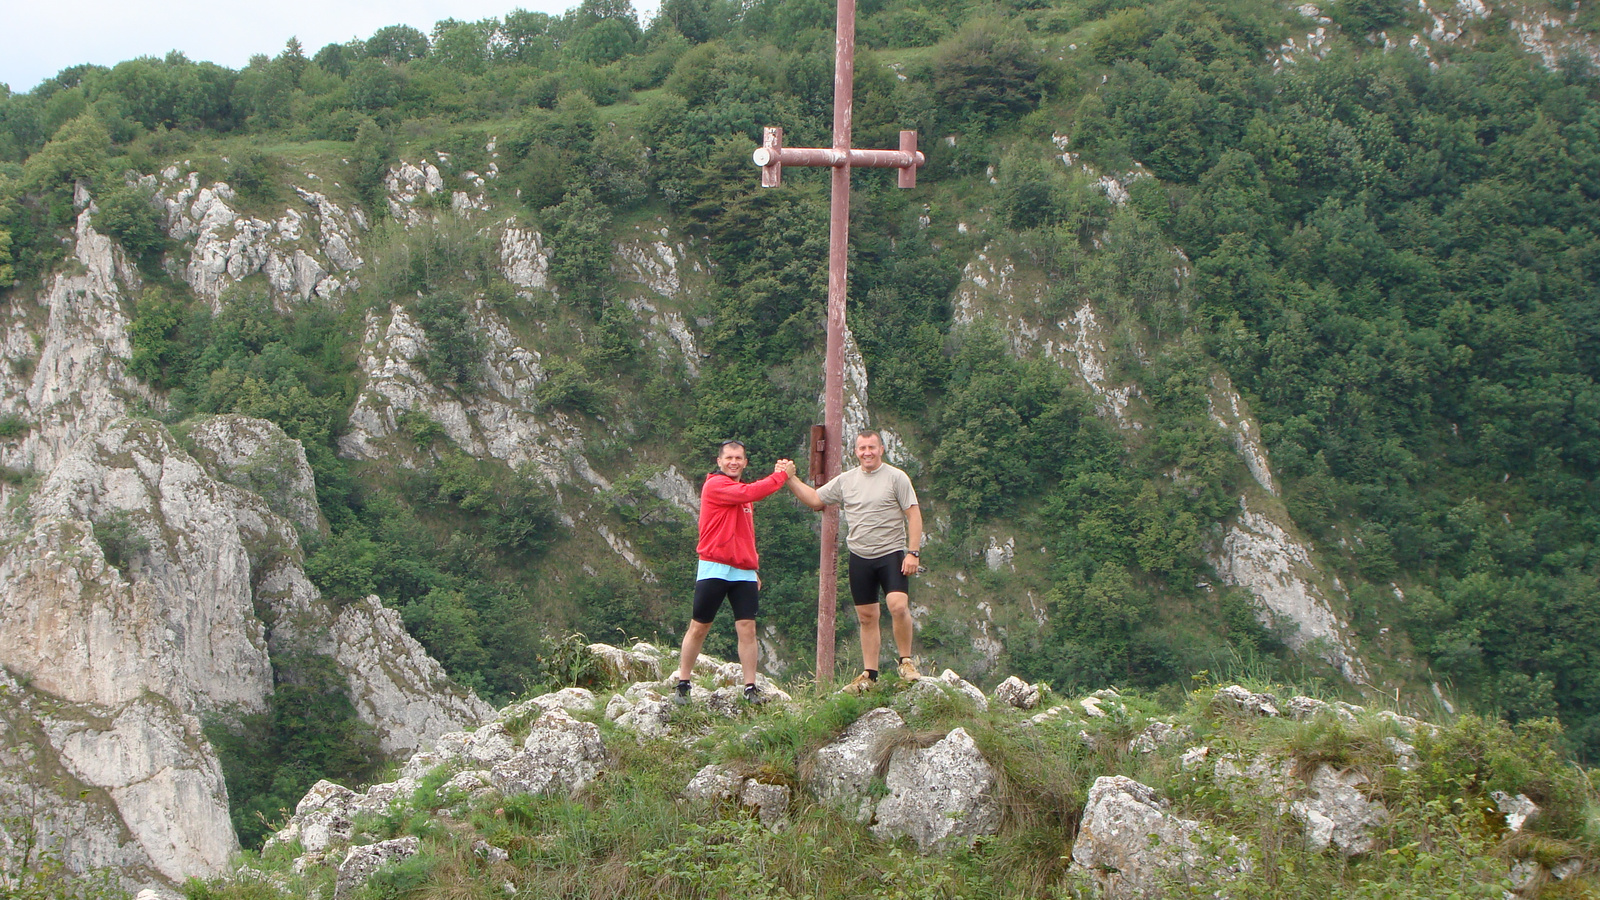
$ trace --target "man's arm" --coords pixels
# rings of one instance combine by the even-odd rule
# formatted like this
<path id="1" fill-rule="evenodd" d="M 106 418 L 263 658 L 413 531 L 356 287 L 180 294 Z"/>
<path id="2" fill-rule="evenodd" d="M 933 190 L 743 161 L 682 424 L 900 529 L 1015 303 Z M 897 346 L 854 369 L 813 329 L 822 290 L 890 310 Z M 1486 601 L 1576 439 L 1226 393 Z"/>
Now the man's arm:
<path id="1" fill-rule="evenodd" d="M 908 550 L 920 552 L 922 541 L 922 521 L 920 506 L 913 506 L 908 508 L 905 512 L 907 522 Z M 904 558 L 902 564 L 902 573 L 908 576 L 916 574 L 920 564 L 920 557 L 908 554 Z"/>
<path id="2" fill-rule="evenodd" d="M 808 485 L 795 474 L 796 470 L 793 461 L 787 461 L 787 470 L 790 476 L 785 485 L 802 503 L 815 511 L 820 511 L 824 509 L 825 505 L 819 496 L 817 491 Z"/>
<path id="3" fill-rule="evenodd" d="M 711 502 L 717 505 L 728 506 L 758 501 L 778 491 L 788 476 L 781 468 L 775 466 L 775 472 L 754 482 L 746 483 L 737 482 L 730 479 L 717 479 L 709 481 L 702 492 L 702 500 Z"/>

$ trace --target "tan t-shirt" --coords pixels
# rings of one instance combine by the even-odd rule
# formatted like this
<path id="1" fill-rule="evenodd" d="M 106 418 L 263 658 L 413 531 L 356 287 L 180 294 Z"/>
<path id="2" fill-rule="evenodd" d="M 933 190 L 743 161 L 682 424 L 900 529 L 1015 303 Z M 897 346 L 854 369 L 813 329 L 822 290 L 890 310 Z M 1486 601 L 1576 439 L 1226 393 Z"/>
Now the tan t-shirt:
<path id="1" fill-rule="evenodd" d="M 841 474 L 816 492 L 824 504 L 841 506 L 847 527 L 846 544 L 851 553 L 869 560 L 908 548 L 905 511 L 919 504 L 908 476 L 900 469 L 885 463 L 870 473 L 860 467 Z"/>

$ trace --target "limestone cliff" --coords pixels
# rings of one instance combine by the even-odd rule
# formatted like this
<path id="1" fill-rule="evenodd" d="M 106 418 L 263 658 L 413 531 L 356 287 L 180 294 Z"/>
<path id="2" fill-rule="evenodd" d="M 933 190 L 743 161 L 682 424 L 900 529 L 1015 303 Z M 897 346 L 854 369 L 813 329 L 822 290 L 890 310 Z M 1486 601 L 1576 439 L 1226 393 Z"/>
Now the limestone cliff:
<path id="1" fill-rule="evenodd" d="M 0 522 L 0 795 L 0 846 L 23 839 L 22 828 L 74 869 L 111 868 L 129 886 L 162 886 L 222 871 L 237 848 L 218 757 L 201 732 L 200 717 L 263 711 L 273 688 L 275 655 L 329 654 L 386 751 L 410 752 L 434 735 L 482 717 L 487 707 L 469 693 L 454 689 L 388 610 L 361 603 L 336 615 L 304 574 L 301 539 L 326 532 L 303 449 L 272 423 L 231 415 L 190 423 L 182 437 L 143 413 L 162 410 L 163 398 L 127 375 L 129 321 L 123 307 L 143 288 L 139 276 L 115 243 L 95 231 L 93 199 L 80 190 L 72 267 L 53 276 L 35 298 L 14 297 L 0 345 L 0 408 L 27 426 L 0 449 L 9 477 L 2 490 L 10 511 Z M 341 243 L 329 225 L 318 244 L 330 266 Z M 224 192 L 214 192 L 208 214 L 216 222 Z M 305 198 L 330 223 L 338 212 Z"/>

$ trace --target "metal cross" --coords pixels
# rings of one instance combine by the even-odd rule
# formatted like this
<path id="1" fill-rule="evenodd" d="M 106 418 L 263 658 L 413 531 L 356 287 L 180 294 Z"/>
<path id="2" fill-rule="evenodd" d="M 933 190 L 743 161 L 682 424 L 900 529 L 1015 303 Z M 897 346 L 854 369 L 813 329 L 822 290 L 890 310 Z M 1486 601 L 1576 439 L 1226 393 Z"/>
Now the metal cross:
<path id="1" fill-rule="evenodd" d="M 755 164 L 761 168 L 762 187 L 778 187 L 784 165 L 831 167 L 830 255 L 827 311 L 823 435 L 820 442 L 813 428 L 812 480 L 819 485 L 838 476 L 842 465 L 843 394 L 843 334 L 845 322 L 850 179 L 852 167 L 899 169 L 899 188 L 915 187 L 917 169 L 925 163 L 925 156 L 917 150 L 916 131 L 900 131 L 900 150 L 864 150 L 851 148 L 856 0 L 837 0 L 833 148 L 784 148 L 782 128 L 765 127 L 763 145 L 752 154 Z M 834 666 L 839 510 L 832 506 L 823 512 L 819 580 L 816 674 L 819 685 L 831 682 Z"/>

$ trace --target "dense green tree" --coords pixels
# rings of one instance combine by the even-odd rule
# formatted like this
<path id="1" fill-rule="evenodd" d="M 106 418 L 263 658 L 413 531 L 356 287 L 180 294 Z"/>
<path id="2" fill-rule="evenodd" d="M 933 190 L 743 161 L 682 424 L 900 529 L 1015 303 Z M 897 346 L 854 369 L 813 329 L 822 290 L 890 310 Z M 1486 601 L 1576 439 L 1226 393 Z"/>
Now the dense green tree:
<path id="1" fill-rule="evenodd" d="M 428 37 L 420 31 L 410 26 L 398 25 L 381 28 L 366 40 L 364 49 L 366 56 L 386 59 L 396 63 L 401 63 L 425 57 L 430 47 Z"/>
<path id="2" fill-rule="evenodd" d="M 58 190 L 77 180 L 90 180 L 102 170 L 111 146 L 110 136 L 96 116 L 86 113 L 65 124 L 45 146 L 29 157 L 23 168 L 23 187 L 34 190 Z"/>
<path id="3" fill-rule="evenodd" d="M 932 87 L 942 103 L 960 118 L 982 128 L 985 124 L 1026 111 L 1036 103 L 1040 95 L 1038 82 L 1041 66 L 1038 53 L 1015 28 L 999 20 L 977 19 L 968 23 L 950 40 L 939 46 L 932 61 Z"/>

